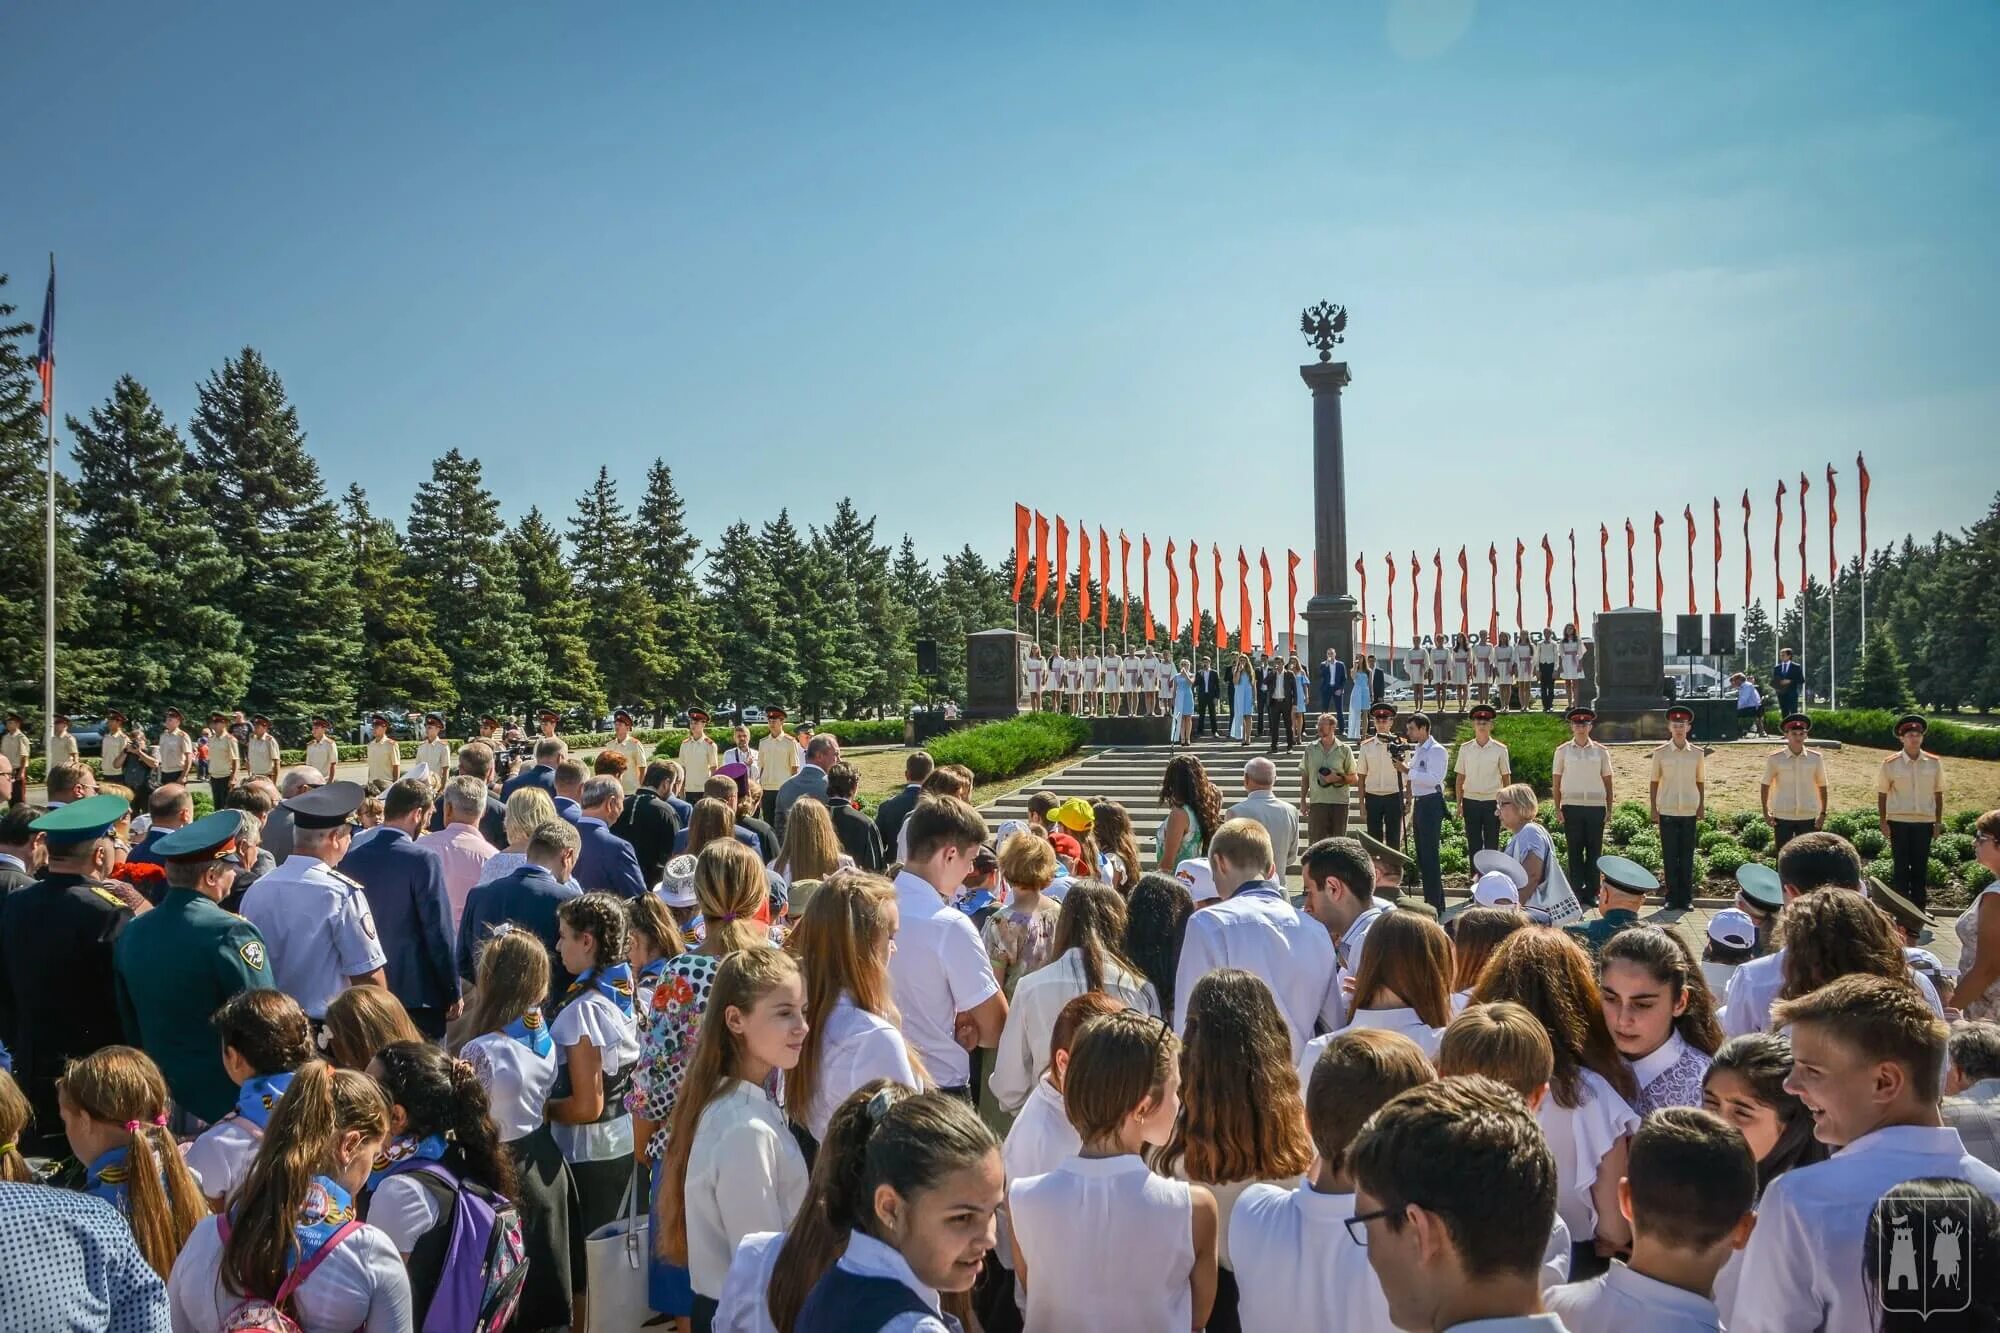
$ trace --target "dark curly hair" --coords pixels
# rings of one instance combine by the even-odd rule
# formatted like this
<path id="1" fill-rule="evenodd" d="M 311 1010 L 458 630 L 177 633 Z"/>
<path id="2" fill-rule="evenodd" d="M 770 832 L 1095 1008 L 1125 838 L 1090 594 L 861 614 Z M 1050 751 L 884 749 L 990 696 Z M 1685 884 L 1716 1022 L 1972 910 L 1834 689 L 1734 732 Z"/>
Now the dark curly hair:
<path id="1" fill-rule="evenodd" d="M 578 934 L 588 933 L 595 939 L 597 947 L 593 966 L 602 968 L 623 961 L 627 952 L 627 919 L 622 900 L 607 892 L 589 892 L 562 902 L 558 908 L 559 919 Z"/>
<path id="2" fill-rule="evenodd" d="M 1172 875 L 1151 871 L 1141 877 L 1127 901 L 1127 918 L 1123 941 L 1123 953 L 1154 986 L 1164 1015 L 1174 1013 L 1176 975 L 1188 921 L 1195 908 L 1188 888 Z"/>
<path id="3" fill-rule="evenodd" d="M 1192 811 L 1198 827 L 1203 855 L 1207 852 L 1209 843 L 1222 821 L 1221 795 L 1196 756 L 1183 754 L 1172 757 L 1167 765 L 1159 795 L 1160 802 L 1170 807 L 1183 805 Z"/>
<path id="4" fill-rule="evenodd" d="M 488 1095 L 476 1077 L 472 1065 L 427 1042 L 397 1042 L 383 1048 L 374 1058 L 381 1071 L 378 1081 L 393 1106 L 401 1106 L 407 1119 L 405 1132 L 419 1138 L 435 1134 L 448 1141 L 444 1164 L 460 1176 L 508 1198 L 515 1197 L 516 1176 L 512 1158 L 501 1146 L 490 1112 Z"/>
<path id="5" fill-rule="evenodd" d="M 1473 996 L 1473 1004 L 1514 1001 L 1536 1016 L 1548 1031 L 1556 1064 L 1550 1094 L 1561 1107 L 1574 1108 L 1583 1100 L 1583 1069 L 1593 1070 L 1629 1102 L 1638 1092 L 1632 1070 L 1617 1050 L 1603 1016 L 1601 996 L 1592 962 L 1581 946 L 1563 932 L 1544 926 L 1515 931 L 1500 943 L 1482 973 Z"/>

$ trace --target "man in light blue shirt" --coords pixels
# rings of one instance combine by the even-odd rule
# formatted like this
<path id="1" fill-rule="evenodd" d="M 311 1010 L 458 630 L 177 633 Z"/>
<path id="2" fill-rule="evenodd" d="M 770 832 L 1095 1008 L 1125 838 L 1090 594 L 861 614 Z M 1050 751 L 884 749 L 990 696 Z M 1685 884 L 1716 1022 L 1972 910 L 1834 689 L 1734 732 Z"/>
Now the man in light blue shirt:
<path id="1" fill-rule="evenodd" d="M 386 955 L 378 939 L 370 905 L 359 881 L 334 869 L 350 848 L 352 827 L 348 822 L 364 794 L 359 784 L 342 781 L 311 789 L 280 804 L 293 814 L 295 853 L 249 888 L 241 912 L 264 936 L 275 985 L 296 999 L 311 1019 L 322 1020 L 329 1002 L 347 985 L 361 984 L 387 985 Z"/>
<path id="2" fill-rule="evenodd" d="M 1445 784 L 1450 753 L 1432 735 L 1431 719 L 1423 712 L 1412 714 L 1405 723 L 1406 737 L 1415 747 L 1409 755 L 1406 792 L 1412 807 L 1416 857 L 1426 902 L 1441 914 L 1444 909 L 1441 869 L 1441 835 L 1446 813 Z"/>

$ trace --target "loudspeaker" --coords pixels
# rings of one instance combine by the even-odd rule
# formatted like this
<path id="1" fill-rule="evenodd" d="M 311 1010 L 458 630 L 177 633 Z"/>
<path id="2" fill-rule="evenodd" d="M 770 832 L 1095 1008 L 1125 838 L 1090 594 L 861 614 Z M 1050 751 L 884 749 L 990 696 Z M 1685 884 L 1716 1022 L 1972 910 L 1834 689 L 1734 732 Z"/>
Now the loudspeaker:
<path id="1" fill-rule="evenodd" d="M 1709 652 L 1720 657 L 1736 653 L 1735 631 L 1735 615 L 1731 613 L 1712 613 L 1708 620 Z"/>
<path id="2" fill-rule="evenodd" d="M 1678 699 L 1679 678 L 1672 676 L 1664 676 L 1662 683 L 1662 696 L 1670 704 Z"/>
<path id="3" fill-rule="evenodd" d="M 934 640 L 918 639 L 914 645 L 918 671 L 923 675 L 935 675 L 940 672 L 937 645 Z"/>
<path id="4" fill-rule="evenodd" d="M 1702 638 L 1701 617 L 1697 615 L 1676 615 L 1676 656 L 1687 657 L 1702 655 Z"/>

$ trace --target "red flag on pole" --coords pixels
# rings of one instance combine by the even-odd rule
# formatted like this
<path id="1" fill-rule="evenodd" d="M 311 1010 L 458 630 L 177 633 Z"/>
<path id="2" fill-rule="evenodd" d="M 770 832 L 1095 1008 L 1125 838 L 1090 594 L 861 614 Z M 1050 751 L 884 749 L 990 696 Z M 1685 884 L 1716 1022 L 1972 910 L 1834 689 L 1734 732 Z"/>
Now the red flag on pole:
<path id="1" fill-rule="evenodd" d="M 1420 634 L 1419 614 L 1420 610 L 1420 585 L 1421 561 L 1417 552 L 1412 550 L 1410 561 L 1410 597 L 1412 630 L 1411 645 L 1416 647 Z"/>
<path id="2" fill-rule="evenodd" d="M 1031 529 L 1030 512 L 1028 507 L 1017 502 L 1014 506 L 1015 528 L 1014 562 L 1015 566 L 1012 594 L 1012 602 L 1018 606 L 1021 599 L 1027 572 L 1027 555 Z"/>
<path id="3" fill-rule="evenodd" d="M 1653 532 L 1655 552 L 1656 591 L 1655 600 L 1656 609 L 1664 610 L 1664 588 L 1662 563 L 1663 541 L 1663 516 L 1656 510 L 1653 522 Z"/>
<path id="4" fill-rule="evenodd" d="M 1467 548 L 1462 546 L 1457 558 L 1457 562 L 1460 575 L 1459 592 L 1461 615 L 1459 635 L 1463 637 L 1469 636 L 1469 581 Z"/>
<path id="5" fill-rule="evenodd" d="M 1433 571 L 1433 611 L 1435 639 L 1441 644 L 1445 636 L 1442 593 L 1443 569 L 1441 555 L 1441 548 L 1434 550 Z"/>
<path id="6" fill-rule="evenodd" d="M 1808 511 L 1806 505 L 1810 482 L 1806 474 L 1802 472 L 1799 479 L 1798 501 L 1799 519 L 1799 594 L 1802 599 L 1805 595 L 1808 581 L 1807 551 L 1808 537 Z"/>
<path id="7" fill-rule="evenodd" d="M 1712 517 L 1713 543 L 1712 566 L 1712 582 L 1713 614 L 1722 614 L 1722 601 L 1720 589 L 1720 567 L 1723 556 L 1723 540 L 1721 530 L 1721 513 L 1719 497 L 1714 497 L 1712 501 L 1713 508 Z"/>
<path id="8" fill-rule="evenodd" d="M 1091 577 L 1092 545 L 1087 527 L 1079 523 L 1079 562 L 1078 567 L 1079 589 L 1078 607 L 1079 627 L 1086 626 L 1091 618 Z"/>
<path id="9" fill-rule="evenodd" d="M 1187 549 L 1187 558 L 1191 588 L 1190 629 L 1191 642 L 1197 651 L 1201 645 L 1201 632 L 1199 624 L 1200 612 L 1199 602 L 1200 582 L 1199 545 L 1190 539 Z"/>
<path id="10" fill-rule="evenodd" d="M 1490 644 L 1497 638 L 1498 614 L 1497 587 L 1497 545 L 1489 542 L 1489 623 L 1487 633 L 1487 639 Z"/>
<path id="11" fill-rule="evenodd" d="M 1385 616 L 1386 628 L 1385 646 L 1393 655 L 1395 628 L 1395 591 L 1397 576 L 1397 567 L 1393 554 L 1385 554 L 1384 561 L 1387 567 L 1387 607 Z"/>
<path id="12" fill-rule="evenodd" d="M 1753 575 L 1753 566 L 1750 531 L 1752 512 L 1752 505 L 1747 487 L 1742 493 L 1741 504 L 1743 520 L 1744 582 L 1744 590 L 1742 606 L 1747 609 L 1752 599 Z"/>
<path id="13" fill-rule="evenodd" d="M 1868 552 L 1867 525 L 1867 504 L 1870 487 L 1870 475 L 1866 467 L 1863 455 L 1857 452 L 1856 465 L 1859 482 L 1859 535 L 1864 567 Z"/>
<path id="14" fill-rule="evenodd" d="M 1175 546 L 1174 540 L 1170 537 L 1164 552 L 1169 597 L 1168 610 L 1168 642 L 1170 646 L 1177 642 L 1180 628 L 1180 613 L 1178 605 L 1179 581 L 1174 562 Z M 1151 618 L 1149 613 L 1148 631 L 1151 635 Z"/>
<path id="15" fill-rule="evenodd" d="M 1635 556 L 1636 531 L 1633 522 L 1628 518 L 1625 523 L 1628 580 L 1626 606 L 1636 605 Z"/>
<path id="16" fill-rule="evenodd" d="M 1059 516 L 1056 519 L 1056 554 L 1055 577 L 1057 592 L 1055 607 L 1058 616 L 1064 606 L 1067 590 L 1067 551 L 1069 531 L 1066 521 Z"/>
<path id="17" fill-rule="evenodd" d="M 1514 589 L 1516 596 L 1516 609 L 1517 631 L 1525 631 L 1525 622 L 1522 592 L 1524 559 L 1526 547 L 1522 539 L 1517 538 L 1514 556 Z"/>
<path id="18" fill-rule="evenodd" d="M 1367 578 L 1365 570 L 1365 556 L 1358 554 L 1353 565 L 1359 579 L 1359 623 L 1361 627 L 1360 643 L 1365 647 L 1368 618 L 1367 601 Z"/>
<path id="19" fill-rule="evenodd" d="M 1251 626 L 1253 615 L 1248 580 L 1249 565 L 1243 548 L 1239 546 L 1238 559 L 1239 583 L 1239 617 L 1238 634 L 1239 652 L 1246 654 L 1252 651 Z"/>
<path id="20" fill-rule="evenodd" d="M 1836 505 L 1837 495 L 1836 472 L 1832 465 L 1828 464 L 1826 470 L 1828 517 L 1828 548 L 1829 590 L 1838 578 L 1838 567 L 1835 546 L 1838 514 Z"/>
<path id="21" fill-rule="evenodd" d="M 1297 571 L 1302 559 L 1296 552 L 1287 550 L 1287 606 L 1288 610 L 1286 630 L 1288 636 L 1296 635 L 1298 586 Z M 1297 646 L 1295 638 L 1292 645 L 1296 651 Z"/>
<path id="22" fill-rule="evenodd" d="M 1602 611 L 1608 613 L 1611 609 L 1611 603 L 1608 578 L 1608 550 L 1609 534 L 1607 525 L 1600 524 L 1600 578 L 1602 594 Z"/>
<path id="23" fill-rule="evenodd" d="M 1224 575 L 1221 547 L 1211 544 L 1210 550 L 1213 558 L 1215 643 L 1219 653 L 1228 649 L 1228 635 L 1223 616 Z"/>
<path id="24" fill-rule="evenodd" d="M 1049 523 L 1037 510 L 1034 516 L 1035 568 L 1035 608 L 1039 611 L 1045 597 L 1049 574 L 1048 553 Z"/>
<path id="25" fill-rule="evenodd" d="M 1270 600 L 1273 578 L 1267 552 L 1260 549 L 1259 563 L 1261 578 L 1261 607 L 1263 615 L 1262 650 L 1268 659 L 1274 652 L 1274 636 Z"/>
<path id="26" fill-rule="evenodd" d="M 1572 600 L 1572 624 L 1576 625 L 1580 636 L 1581 630 L 1581 622 L 1576 569 L 1576 546 L 1575 529 L 1570 529 L 1568 533 L 1569 569 Z"/>
<path id="27" fill-rule="evenodd" d="M 1697 533 L 1697 527 L 1690 504 L 1684 507 L 1687 541 L 1687 615 L 1698 615 L 1698 606 L 1693 563 Z"/>
<path id="28" fill-rule="evenodd" d="M 1556 560 L 1548 533 L 1543 535 L 1541 546 L 1544 555 L 1545 575 L 1545 629 L 1553 629 L 1554 608 L 1552 579 Z"/>
<path id="29" fill-rule="evenodd" d="M 1150 605 L 1150 558 L 1151 554 L 1150 539 L 1142 533 L 1142 613 L 1144 625 L 1144 641 L 1151 645 L 1156 639 L 1155 624 Z"/>
<path id="30" fill-rule="evenodd" d="M 1787 489 L 1785 482 L 1781 480 L 1777 486 L 1775 501 L 1775 513 L 1773 555 L 1776 586 L 1775 599 L 1779 602 L 1784 601 L 1787 595 L 1783 576 L 1782 553 L 1782 533 L 1784 505 Z"/>
<path id="31" fill-rule="evenodd" d="M 1098 530 L 1099 550 L 1099 573 L 1101 585 L 1098 603 L 1098 625 L 1101 636 L 1108 627 L 1109 577 L 1110 571 L 1110 549 L 1108 537 L 1101 525 Z"/>
<path id="32" fill-rule="evenodd" d="M 1119 534 L 1119 542 L 1121 562 L 1121 638 L 1129 637 L 1129 614 L 1130 610 L 1129 587 L 1129 559 L 1131 544 L 1122 528 Z"/>

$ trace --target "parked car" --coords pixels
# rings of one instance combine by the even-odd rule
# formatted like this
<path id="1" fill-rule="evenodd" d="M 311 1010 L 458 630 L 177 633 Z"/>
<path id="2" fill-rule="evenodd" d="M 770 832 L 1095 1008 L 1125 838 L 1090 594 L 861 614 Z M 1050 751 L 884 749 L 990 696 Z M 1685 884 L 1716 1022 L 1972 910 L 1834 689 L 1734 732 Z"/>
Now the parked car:
<path id="1" fill-rule="evenodd" d="M 753 704 L 744 706 L 740 715 L 740 719 L 743 724 L 751 726 L 763 724 L 767 719 L 767 714 L 763 707 Z"/>
<path id="2" fill-rule="evenodd" d="M 378 711 L 389 720 L 388 733 L 391 738 L 402 740 L 422 739 L 422 713 L 403 709 L 364 709 L 354 729 L 355 743 L 364 744 L 373 739 L 372 718 Z"/>
<path id="3" fill-rule="evenodd" d="M 79 754 L 101 754 L 106 722 L 100 718 L 89 718 L 72 716 L 70 724 L 70 734 L 76 739 Z"/>

